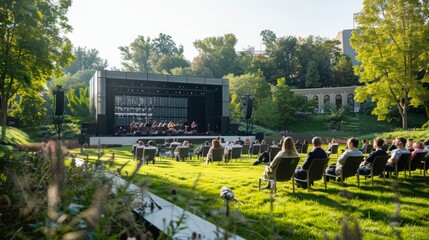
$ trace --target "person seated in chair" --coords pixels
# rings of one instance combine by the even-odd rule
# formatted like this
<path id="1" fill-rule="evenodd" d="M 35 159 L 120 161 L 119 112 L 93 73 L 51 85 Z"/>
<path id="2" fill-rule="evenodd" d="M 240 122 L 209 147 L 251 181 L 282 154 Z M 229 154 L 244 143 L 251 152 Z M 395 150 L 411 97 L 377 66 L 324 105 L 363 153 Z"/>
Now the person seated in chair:
<path id="1" fill-rule="evenodd" d="M 361 147 L 359 149 L 361 152 L 365 154 L 366 153 L 367 145 L 368 147 L 367 140 L 365 138 L 361 140 Z"/>
<path id="2" fill-rule="evenodd" d="M 338 146 L 338 142 L 333 138 L 329 144 L 328 143 L 328 148 L 326 152 L 328 153 L 328 156 L 331 154 L 334 146 Z"/>
<path id="3" fill-rule="evenodd" d="M 396 149 L 392 150 L 391 155 L 391 156 L 387 162 L 385 169 L 387 171 L 391 172 L 395 171 L 395 166 L 399 159 L 402 154 L 410 154 L 410 152 L 409 150 L 405 148 L 406 143 L 406 139 L 402 137 L 400 137 L 395 139 L 394 144 L 396 147 Z"/>
<path id="4" fill-rule="evenodd" d="M 281 151 L 277 154 L 273 160 L 269 165 L 265 165 L 265 167 L 263 175 L 264 178 L 268 178 L 272 179 L 276 172 L 277 167 L 282 158 L 292 158 L 299 157 L 299 155 L 295 147 L 295 143 L 292 137 L 286 137 L 283 142 Z M 271 189 L 272 185 L 271 187 L 270 181 L 268 181 L 268 185 L 263 189 Z"/>
<path id="5" fill-rule="evenodd" d="M 238 140 L 233 141 L 235 142 L 231 142 L 225 146 L 224 157 L 225 155 L 225 162 L 229 162 L 230 158 L 231 160 L 232 149 L 235 148 L 241 148 L 243 147 L 239 144 Z"/>
<path id="6" fill-rule="evenodd" d="M 388 155 L 387 152 L 382 149 L 382 148 L 384 144 L 384 140 L 380 138 L 376 138 L 375 140 L 374 138 L 373 148 L 374 146 L 375 151 L 374 151 L 368 155 L 364 162 L 362 162 L 359 168 L 359 174 L 365 175 L 369 175 L 371 172 L 371 165 L 376 157 L 379 156 L 386 156 Z"/>
<path id="7" fill-rule="evenodd" d="M 351 138 L 347 140 L 347 144 L 348 150 L 344 151 L 338 159 L 336 164 L 330 166 L 326 169 L 326 173 L 329 174 L 333 175 L 337 175 L 337 176 L 341 174 L 342 167 L 346 161 L 348 157 L 358 157 L 363 156 L 363 154 L 358 148 L 359 142 L 357 138 Z M 329 181 L 329 177 L 325 180 Z"/>
<path id="8" fill-rule="evenodd" d="M 271 150 L 271 148 L 277 148 L 278 146 L 277 142 L 274 139 L 272 142 L 272 145 L 265 151 L 260 154 L 258 158 L 252 165 L 254 166 L 264 162 L 265 163 L 269 162 L 269 154 Z"/>
<path id="9" fill-rule="evenodd" d="M 174 153 L 176 160 L 177 161 L 181 160 L 179 158 L 179 148 L 189 148 L 189 143 L 186 139 L 184 142 L 183 140 L 183 143 L 175 148 Z"/>
<path id="10" fill-rule="evenodd" d="M 222 146 L 219 140 L 217 139 L 213 139 L 212 141 L 212 145 L 209 150 L 207 154 L 206 160 L 206 164 L 209 164 L 207 163 L 212 162 L 213 149 L 222 149 Z"/>
<path id="11" fill-rule="evenodd" d="M 308 171 L 313 159 L 317 159 L 328 158 L 328 156 L 326 152 L 322 149 L 322 142 L 321 138 L 317 137 L 312 138 L 312 142 L 313 150 L 308 153 L 306 158 L 304 162 L 301 167 L 297 167 L 294 174 L 295 177 L 302 180 L 306 180 L 307 179 L 307 175 L 306 171 Z M 297 186 L 304 188 L 304 189 L 308 187 L 306 182 L 296 182 Z M 312 184 L 312 182 L 309 183 Z"/>
<path id="12" fill-rule="evenodd" d="M 202 156 L 202 150 L 204 146 L 210 146 L 210 145 L 209 141 L 205 141 L 205 142 L 199 145 L 194 151 L 194 155 L 198 155 L 196 156 L 198 157 Z"/>

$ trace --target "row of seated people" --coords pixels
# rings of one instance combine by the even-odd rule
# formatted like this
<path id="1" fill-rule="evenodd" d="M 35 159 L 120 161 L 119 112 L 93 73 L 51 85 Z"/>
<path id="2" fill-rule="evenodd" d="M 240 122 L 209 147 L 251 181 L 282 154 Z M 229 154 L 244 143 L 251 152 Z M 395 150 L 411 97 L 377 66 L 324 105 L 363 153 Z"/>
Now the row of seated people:
<path id="1" fill-rule="evenodd" d="M 374 139 L 373 146 L 375 150 L 364 159 L 364 154 L 358 149 L 359 141 L 355 138 L 351 138 L 347 140 L 347 148 L 336 161 L 336 164 L 330 165 L 325 168 L 326 176 L 330 176 L 337 177 L 341 176 L 342 169 L 348 158 L 355 157 L 360 158 L 356 169 L 354 170 L 356 174 L 367 176 L 371 173 L 371 166 L 377 156 L 385 156 L 384 171 L 389 172 L 395 172 L 395 168 L 401 156 L 408 156 L 410 162 L 415 161 L 416 168 L 422 168 L 426 171 L 426 166 L 422 166 L 424 163 L 423 159 L 427 159 L 429 156 L 429 139 L 424 142 L 418 142 L 413 144 L 413 149 L 412 154 L 406 147 L 406 139 L 401 137 L 394 140 L 395 149 L 389 152 L 383 150 L 385 140 L 378 138 Z M 313 149 L 307 155 L 303 164 L 295 169 L 294 178 L 301 180 L 307 180 L 307 172 L 314 159 L 328 159 L 328 153 L 322 147 L 322 140 L 318 137 L 314 137 L 312 140 Z M 298 152 L 295 147 L 294 140 L 290 137 L 286 137 L 282 145 L 282 149 L 269 164 L 266 165 L 262 178 L 265 179 L 272 179 L 278 165 L 282 158 L 299 158 Z M 308 187 L 306 181 L 298 181 L 297 184 L 299 187 L 306 188 Z M 271 181 L 268 181 L 268 185 L 264 188 L 269 189 L 271 188 Z M 332 177 L 327 177 L 325 181 L 329 181 Z M 419 157 L 417 157 L 419 153 L 421 153 Z"/>

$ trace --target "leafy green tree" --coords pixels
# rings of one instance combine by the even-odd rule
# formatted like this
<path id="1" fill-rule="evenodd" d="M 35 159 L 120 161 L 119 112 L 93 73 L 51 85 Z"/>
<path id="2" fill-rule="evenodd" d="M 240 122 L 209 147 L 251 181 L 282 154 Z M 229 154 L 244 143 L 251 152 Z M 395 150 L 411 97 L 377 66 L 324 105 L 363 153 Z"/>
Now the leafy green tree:
<path id="1" fill-rule="evenodd" d="M 408 128 L 407 112 L 410 106 L 417 107 L 425 102 L 418 93 L 427 90 L 421 83 L 429 81 L 427 70 L 429 64 L 429 44 L 428 5 L 427 1 L 383 0 L 363 0 L 363 10 L 358 18 L 358 31 L 352 32 L 351 45 L 357 52 L 356 59 L 362 63 L 356 69 L 356 73 L 360 75 L 359 81 L 366 85 L 356 89 L 356 100 L 363 102 L 369 97 L 378 104 L 371 114 L 377 115 L 379 120 L 383 120 L 387 118 L 389 106 L 396 106 L 402 118 L 402 126 L 404 130 Z"/>
<path id="2" fill-rule="evenodd" d="M 202 40 L 196 40 L 193 44 L 200 54 L 193 60 L 192 67 L 193 71 L 197 72 L 203 69 L 209 69 L 213 76 L 213 77 L 220 78 L 230 73 L 237 75 L 244 73 L 240 67 L 239 68 L 239 63 L 235 49 L 235 46 L 238 41 L 234 34 L 225 34 L 224 36 L 218 37 L 209 37 Z"/>
<path id="3" fill-rule="evenodd" d="M 320 76 L 315 62 L 313 61 L 312 61 L 308 64 L 307 69 L 307 70 L 305 78 L 305 87 L 308 88 L 316 88 L 321 87 Z"/>
<path id="4" fill-rule="evenodd" d="M 332 126 L 334 126 L 336 130 L 341 131 L 343 130 L 343 125 L 346 124 L 349 117 L 350 110 L 350 106 L 348 105 L 344 105 L 346 106 L 343 106 L 337 110 L 334 108 L 335 109 L 330 109 L 330 112 L 328 116 L 328 119 Z"/>
<path id="5" fill-rule="evenodd" d="M 255 97 L 255 108 L 262 102 L 260 101 L 271 95 L 271 91 L 270 87 L 266 82 L 263 76 L 259 74 L 244 74 L 239 76 L 235 76 L 232 74 L 228 74 L 230 75 L 225 76 L 229 81 L 230 90 L 230 94 L 236 94 L 239 100 L 240 99 L 248 94 L 248 93 Z"/>
<path id="6" fill-rule="evenodd" d="M 72 75 L 77 73 L 77 72 L 90 69 L 93 70 L 102 70 L 106 68 L 107 68 L 108 64 L 107 60 L 103 59 L 99 56 L 99 51 L 95 49 L 88 49 L 87 51 L 86 47 L 79 47 L 74 49 L 73 50 L 73 54 L 75 57 L 75 59 L 70 66 L 64 68 L 64 72 Z"/>
<path id="7" fill-rule="evenodd" d="M 123 61 L 121 63 L 125 71 L 140 72 L 152 72 L 152 68 L 155 63 L 152 62 L 151 55 L 152 51 L 154 47 L 149 37 L 145 38 L 146 37 L 140 35 L 128 46 L 120 46 L 119 49 L 121 53 L 121 57 Z"/>
<path id="8" fill-rule="evenodd" d="M 273 101 L 271 97 L 267 97 L 267 98 L 262 99 L 260 106 L 256 109 L 254 115 L 254 119 L 255 123 L 261 126 L 266 127 L 271 129 L 275 129 L 279 130 L 281 125 L 281 114 L 278 110 L 277 106 L 273 103 Z"/>
<path id="9" fill-rule="evenodd" d="M 185 68 L 190 66 L 189 62 L 184 59 L 183 52 L 184 50 L 182 46 L 177 47 L 171 36 L 161 33 L 160 33 L 158 37 L 152 40 L 149 37 L 139 36 L 128 46 L 123 46 L 119 47 L 123 61 L 121 63 L 125 71 L 140 72 L 172 74 L 171 70 L 175 68 Z"/>
<path id="10" fill-rule="evenodd" d="M 71 51 L 72 47 L 71 42 L 64 36 L 71 28 L 67 21 L 66 13 L 71 4 L 71 0 L 45 1 L 23 0 L 25 1 L 0 1 L 0 93 L 2 136 L 2 141 L 5 138 L 8 107 L 15 95 L 24 89 L 39 89 L 53 76 L 58 76 L 62 74 L 61 69 L 72 61 Z M 29 91 L 29 93 L 36 94 L 36 91 Z"/>
<path id="11" fill-rule="evenodd" d="M 262 40 L 267 49 L 271 49 L 273 48 L 275 43 L 277 39 L 277 37 L 275 33 L 271 30 L 264 30 L 262 31 L 261 31 L 260 35 L 262 38 Z"/>
<path id="12" fill-rule="evenodd" d="M 88 87 L 84 88 L 79 88 L 79 94 L 77 95 L 76 96 L 75 91 L 72 87 L 66 95 L 68 102 L 67 106 L 68 106 L 71 111 L 72 115 L 72 119 L 76 121 L 78 123 L 87 122 L 91 122 L 92 120 L 90 112 L 89 103 L 89 88 Z"/>
<path id="13" fill-rule="evenodd" d="M 229 106 L 230 113 L 229 115 L 231 122 L 238 122 L 238 121 L 242 115 L 241 110 L 242 105 L 240 99 L 237 94 L 235 94 L 235 93 L 231 95 L 230 108 Z"/>
<path id="14" fill-rule="evenodd" d="M 353 69 L 352 62 L 349 56 L 345 55 L 340 55 L 336 63 L 333 68 L 333 78 L 332 85 L 333 87 L 346 86 L 350 86 L 358 84 L 358 80 L 357 76 L 354 75 Z"/>
<path id="15" fill-rule="evenodd" d="M 276 108 L 279 115 L 279 125 L 280 123 L 279 129 L 296 120 L 296 102 L 294 97 L 294 93 L 290 89 L 286 82 L 286 78 L 280 78 L 277 82 L 273 94 L 273 103 Z"/>
<path id="16" fill-rule="evenodd" d="M 20 125 L 24 127 L 31 127 L 40 126 L 46 118 L 47 109 L 44 107 L 45 99 L 39 94 L 23 93 L 18 96 L 19 99 L 11 110 L 11 115 L 19 119 L 20 121 Z"/>

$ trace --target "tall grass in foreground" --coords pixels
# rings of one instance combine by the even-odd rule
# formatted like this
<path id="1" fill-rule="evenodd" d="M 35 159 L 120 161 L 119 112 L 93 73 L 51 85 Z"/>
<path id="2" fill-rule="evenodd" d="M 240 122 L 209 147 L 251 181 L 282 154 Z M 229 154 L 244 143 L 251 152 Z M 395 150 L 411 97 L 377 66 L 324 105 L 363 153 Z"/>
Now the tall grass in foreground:
<path id="1" fill-rule="evenodd" d="M 242 161 L 234 161 L 227 164 L 211 164 L 207 165 L 201 160 L 194 159 L 191 161 L 177 162 L 165 157 L 153 164 L 143 166 L 139 171 L 136 179 L 145 180 L 149 183 L 148 190 L 182 207 L 187 207 L 190 211 L 211 221 L 228 230 L 236 230 L 239 235 L 248 239 L 271 239 L 276 238 L 299 239 L 315 239 L 332 238 L 341 233 L 344 219 L 348 219 L 352 229 L 358 221 L 363 239 L 429 239 L 429 195 L 427 191 L 427 180 L 417 172 L 413 172 L 413 177 L 405 179 L 402 173 L 398 180 L 390 180 L 383 182 L 382 178 L 376 180 L 376 186 L 371 186 L 371 181 L 361 181 L 361 187 L 358 187 L 356 178 L 348 178 L 343 189 L 339 183 L 333 182 L 328 182 L 328 191 L 324 191 L 323 182 L 316 182 L 312 192 L 297 188 L 295 194 L 292 193 L 291 182 L 279 183 L 277 195 L 273 197 L 266 191 L 257 191 L 258 178 L 262 173 L 263 165 L 251 166 L 256 157 L 252 158 L 245 156 Z M 225 217 L 225 208 L 223 200 L 218 196 L 221 186 L 228 186 L 245 205 L 231 203 L 231 217 Z M 128 147 L 107 150 L 115 152 L 118 166 L 132 157 Z M 135 163 L 132 163 L 123 168 L 123 172 L 131 172 Z M 194 187 L 196 178 L 198 181 Z M 301 161 L 305 160 L 303 155 Z M 170 194 L 174 190 L 175 194 Z"/>

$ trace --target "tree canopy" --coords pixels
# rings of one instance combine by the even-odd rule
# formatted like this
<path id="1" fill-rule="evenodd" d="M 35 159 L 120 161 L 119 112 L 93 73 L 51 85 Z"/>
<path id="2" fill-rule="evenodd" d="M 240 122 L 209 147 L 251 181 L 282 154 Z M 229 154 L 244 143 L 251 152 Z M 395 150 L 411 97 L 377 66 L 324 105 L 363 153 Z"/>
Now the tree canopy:
<path id="1" fill-rule="evenodd" d="M 71 4 L 71 0 L 45 1 L 23 0 L 25 1 L 0 1 L 0 98 L 1 106 L 2 140 L 5 136 L 7 115 L 9 103 L 19 91 L 25 91 L 28 93 L 38 94 L 38 91 L 30 91 L 33 89 L 41 90 L 43 86 L 51 77 L 61 75 L 61 68 L 69 64 L 72 59 L 71 51 L 72 47 L 71 43 L 65 35 L 71 28 L 67 21 L 66 13 Z"/>
<path id="2" fill-rule="evenodd" d="M 358 31 L 352 32 L 351 46 L 356 49 L 357 59 L 362 65 L 355 67 L 356 73 L 360 75 L 359 81 L 366 85 L 356 88 L 356 100 L 363 102 L 369 97 L 377 104 L 371 114 L 377 115 L 379 120 L 385 120 L 388 114 L 390 106 L 396 106 L 402 118 L 402 128 L 407 130 L 407 112 L 410 106 L 419 107 L 429 95 L 428 89 L 421 85 L 429 80 L 427 72 L 429 64 L 429 44 L 428 5 L 427 1 L 383 0 L 365 0 L 363 10 L 357 19 L 358 23 Z"/>

